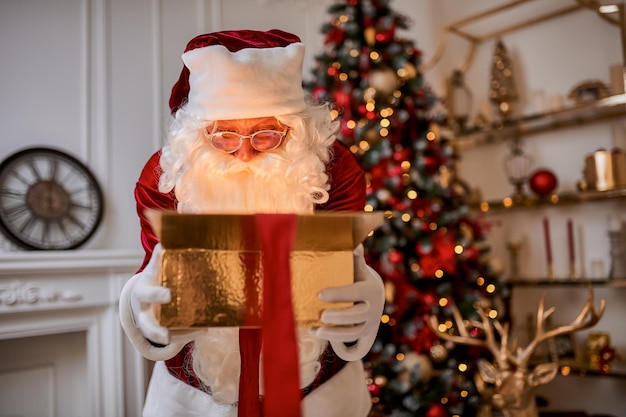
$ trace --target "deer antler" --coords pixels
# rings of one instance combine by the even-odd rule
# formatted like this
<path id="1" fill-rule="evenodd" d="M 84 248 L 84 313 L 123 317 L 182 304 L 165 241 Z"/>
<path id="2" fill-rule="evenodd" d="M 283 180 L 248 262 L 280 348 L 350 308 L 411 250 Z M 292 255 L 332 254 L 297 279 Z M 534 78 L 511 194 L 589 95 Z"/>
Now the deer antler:
<path id="1" fill-rule="evenodd" d="M 539 344 L 546 340 L 560 335 L 572 333 L 591 327 L 597 323 L 604 314 L 606 302 L 603 298 L 600 302 L 600 307 L 598 311 L 595 311 L 593 289 L 590 284 L 587 301 L 578 315 L 570 324 L 558 327 L 548 331 L 544 329 L 546 319 L 556 310 L 554 306 L 545 311 L 545 295 L 542 296 L 539 302 L 537 316 L 536 334 L 533 340 L 529 343 L 527 347 L 520 351 L 514 361 L 519 367 L 526 367 L 532 353 Z"/>
<path id="2" fill-rule="evenodd" d="M 457 307 L 453 304 L 451 307 L 455 321 L 458 335 L 453 334 L 440 330 L 440 325 L 437 316 L 431 315 L 427 321 L 429 327 L 443 339 L 456 343 L 487 348 L 493 355 L 498 365 L 504 369 L 508 368 L 507 359 L 513 360 L 514 356 L 508 348 L 508 322 L 503 325 L 498 320 L 493 320 L 493 328 L 489 317 L 481 307 L 477 308 L 477 312 L 481 319 L 481 321 L 472 320 L 464 321 Z M 470 336 L 467 328 L 476 328 L 482 330 L 485 336 L 484 339 Z M 497 342 L 493 331 L 494 327 L 500 336 L 500 343 Z"/>

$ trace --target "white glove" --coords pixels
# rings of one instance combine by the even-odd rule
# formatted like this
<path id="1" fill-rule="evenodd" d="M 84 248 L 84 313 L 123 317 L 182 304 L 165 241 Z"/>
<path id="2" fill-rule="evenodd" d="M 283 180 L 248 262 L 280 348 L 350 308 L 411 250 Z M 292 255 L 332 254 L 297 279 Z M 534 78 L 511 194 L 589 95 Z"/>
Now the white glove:
<path id="1" fill-rule="evenodd" d="M 359 360 L 367 354 L 375 340 L 384 306 L 384 285 L 379 275 L 365 263 L 363 246 L 359 245 L 354 251 L 354 261 L 355 283 L 341 287 L 326 288 L 319 293 L 319 298 L 323 301 L 332 303 L 339 302 L 355 302 L 353 306 L 341 309 L 327 309 L 322 312 L 321 321 L 336 326 L 323 326 L 313 331 L 313 335 L 321 339 L 328 340 L 336 354 L 342 359 L 348 361 Z M 347 347 L 346 342 L 352 344 Z"/>
<path id="2" fill-rule="evenodd" d="M 159 324 L 155 314 L 155 306 L 171 302 L 171 294 L 168 288 L 158 285 L 158 273 L 160 256 L 162 249 L 161 244 L 157 244 L 149 262 L 142 272 L 138 273 L 127 282 L 120 298 L 120 317 L 123 327 L 129 338 L 145 357 L 152 360 L 163 360 L 171 358 L 181 350 L 183 346 L 198 337 L 205 334 L 206 330 L 202 329 L 171 332 Z M 154 344 L 165 345 L 156 347 Z"/>
<path id="3" fill-rule="evenodd" d="M 160 242 L 154 248 L 153 253 L 149 262 L 142 272 L 138 273 L 131 290 L 130 297 L 130 304 L 136 326 L 139 328 L 145 338 L 155 343 L 166 345 L 170 342 L 168 329 L 159 325 L 154 312 L 153 304 L 165 304 L 171 302 L 171 294 L 169 289 L 158 285 L 158 276 L 159 260 L 162 249 Z"/>

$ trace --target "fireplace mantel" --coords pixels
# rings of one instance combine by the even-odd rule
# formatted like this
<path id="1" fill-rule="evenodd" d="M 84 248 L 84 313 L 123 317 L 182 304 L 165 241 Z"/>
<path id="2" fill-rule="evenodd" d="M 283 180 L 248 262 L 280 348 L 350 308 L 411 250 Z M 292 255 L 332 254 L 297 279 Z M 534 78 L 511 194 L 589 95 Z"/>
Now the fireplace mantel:
<path id="1" fill-rule="evenodd" d="M 0 274 L 5 275 L 9 273 L 25 273 L 50 269 L 57 271 L 84 269 L 91 270 L 122 269 L 137 269 L 143 257 L 143 252 L 135 250 L 71 250 L 67 251 L 26 251 L 0 252 Z"/>
<path id="2" fill-rule="evenodd" d="M 56 251 L 12 252 L 0 254 L 0 314 L 8 313 L 27 312 L 64 308 L 92 307 L 116 304 L 123 284 L 139 267 L 142 260 L 142 253 L 135 251 L 109 251 L 99 250 L 77 251 Z"/>
<path id="3" fill-rule="evenodd" d="M 119 295 L 124 282 L 133 275 L 143 260 L 143 255 L 140 251 L 120 250 L 72 250 L 63 251 L 0 252 L 0 340 L 11 340 L 36 336 L 56 335 L 75 332 L 85 332 L 87 367 L 85 371 L 89 395 L 84 415 L 99 417 L 139 416 L 145 388 L 146 363 L 129 344 L 119 324 L 118 307 Z M 9 370 L 13 374 L 28 370 L 28 365 Z M 57 415 L 56 406 L 52 403 L 49 415 Z M 63 402 L 64 398 L 56 398 L 56 403 Z M 0 369 L 0 375 L 8 370 Z"/>

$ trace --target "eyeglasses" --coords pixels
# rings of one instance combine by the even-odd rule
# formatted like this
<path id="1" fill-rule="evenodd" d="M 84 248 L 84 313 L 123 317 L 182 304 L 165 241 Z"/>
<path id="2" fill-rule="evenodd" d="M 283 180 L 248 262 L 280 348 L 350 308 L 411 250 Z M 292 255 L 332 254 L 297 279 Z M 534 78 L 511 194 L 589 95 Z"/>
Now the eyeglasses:
<path id="1" fill-rule="evenodd" d="M 236 132 L 228 131 L 216 131 L 209 133 L 207 132 L 212 145 L 214 148 L 227 153 L 233 153 L 241 148 L 244 139 L 249 139 L 251 145 L 255 150 L 260 152 L 269 151 L 278 148 L 288 132 L 289 128 L 287 128 L 283 131 L 271 130 L 260 130 L 248 135 L 242 135 Z"/>

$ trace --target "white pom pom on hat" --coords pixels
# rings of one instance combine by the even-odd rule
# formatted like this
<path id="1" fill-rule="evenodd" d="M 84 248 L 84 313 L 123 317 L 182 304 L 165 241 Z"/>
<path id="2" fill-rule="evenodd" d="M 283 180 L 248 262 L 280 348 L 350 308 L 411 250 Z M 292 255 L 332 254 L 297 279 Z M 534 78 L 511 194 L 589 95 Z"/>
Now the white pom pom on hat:
<path id="1" fill-rule="evenodd" d="M 302 69 L 304 54 L 304 46 L 297 36 L 277 29 L 267 31 L 239 30 L 216 32 L 198 36 L 189 42 L 182 56 L 184 66 L 179 79 L 173 87 L 169 103 L 172 114 L 186 103 L 186 110 L 196 117 L 205 120 L 227 120 L 281 115 L 301 112 L 305 107 L 305 96 L 302 84 Z"/>

